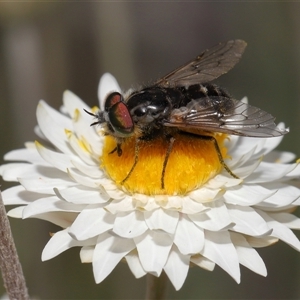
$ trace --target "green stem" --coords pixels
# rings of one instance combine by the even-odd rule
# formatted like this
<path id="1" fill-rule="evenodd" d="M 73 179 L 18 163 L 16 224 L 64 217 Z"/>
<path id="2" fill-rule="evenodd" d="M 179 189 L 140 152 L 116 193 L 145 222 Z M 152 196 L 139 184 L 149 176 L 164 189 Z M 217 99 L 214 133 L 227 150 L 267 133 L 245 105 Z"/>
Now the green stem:
<path id="1" fill-rule="evenodd" d="M 168 284 L 168 278 L 164 271 L 162 272 L 160 276 L 161 277 L 156 277 L 150 274 L 147 274 L 147 282 L 146 295 L 145 300 L 161 300 L 166 299 L 167 288 Z"/>
<path id="2" fill-rule="evenodd" d="M 20 300 L 28 300 L 29 297 L 21 265 L 18 256 L 14 242 L 10 226 L 2 199 L 1 190 L 0 193 L 0 267 L 2 275 L 5 288 L 8 295 L 9 299 Z"/>

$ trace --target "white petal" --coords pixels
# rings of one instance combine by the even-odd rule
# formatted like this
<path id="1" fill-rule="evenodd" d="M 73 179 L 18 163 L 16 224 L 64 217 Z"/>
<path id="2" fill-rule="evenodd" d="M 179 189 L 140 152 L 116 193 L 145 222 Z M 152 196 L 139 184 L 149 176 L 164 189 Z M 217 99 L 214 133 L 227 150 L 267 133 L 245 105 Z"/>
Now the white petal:
<path id="1" fill-rule="evenodd" d="M 92 152 L 98 157 L 101 155 L 103 146 L 103 136 L 101 133 L 99 134 L 98 128 L 94 126 L 95 127 L 91 128 L 91 123 L 95 121 L 94 119 L 81 108 L 77 108 L 74 113 L 73 122 L 73 130 L 80 141 L 84 142 L 84 146 L 91 152 Z M 85 109 L 88 111 L 91 109 Z"/>
<path id="2" fill-rule="evenodd" d="M 283 212 L 281 213 L 268 213 L 269 216 L 275 220 L 283 224 L 289 228 L 294 229 L 300 229 L 300 219 L 296 217 L 296 216 L 289 213 L 285 213 Z"/>
<path id="3" fill-rule="evenodd" d="M 257 251 L 252 248 L 249 244 L 245 238 L 245 237 L 240 234 L 234 233 L 232 232 L 230 233 L 231 239 L 235 247 L 239 258 L 240 264 L 244 265 L 246 267 L 256 273 L 263 276 L 267 276 L 267 270 L 264 263 L 262 259 L 257 252 Z"/>
<path id="4" fill-rule="evenodd" d="M 235 148 L 232 148 L 229 155 L 233 157 L 239 157 L 243 155 L 247 155 L 248 153 L 253 151 L 253 149 L 255 150 L 252 154 L 252 156 L 256 154 L 260 154 L 263 152 L 262 150 L 265 146 L 267 140 L 266 138 L 262 138 L 244 137 L 240 136 L 242 137 L 239 137 L 237 142 L 234 147 Z M 231 136 L 230 139 L 232 138 Z"/>
<path id="5" fill-rule="evenodd" d="M 90 146 L 88 144 L 87 146 L 85 142 L 83 146 L 83 144 L 82 140 L 78 139 L 78 138 L 73 132 L 69 131 L 67 133 L 68 143 L 70 147 L 82 161 L 89 165 L 95 165 L 96 163 L 95 158 L 91 155 L 93 154 L 92 149 L 87 149 L 86 147 Z"/>
<path id="6" fill-rule="evenodd" d="M 15 208 L 10 210 L 7 212 L 7 216 L 15 218 L 22 218 L 23 216 L 23 211 L 26 206 L 19 206 Z"/>
<path id="7" fill-rule="evenodd" d="M 17 182 L 19 178 L 19 177 L 26 176 L 30 174 L 37 173 L 36 166 L 28 163 L 11 163 L 7 164 L 1 165 L 0 169 L 0 173 L 3 178 L 3 180 L 8 181 L 13 181 Z"/>
<path id="8" fill-rule="evenodd" d="M 81 161 L 80 162 L 78 161 L 71 160 L 72 165 L 76 167 L 79 171 L 87 176 L 94 178 L 102 178 L 104 173 L 103 172 L 97 165 L 88 165 Z"/>
<path id="9" fill-rule="evenodd" d="M 145 222 L 144 217 L 142 212 L 138 211 L 134 211 L 132 212 L 128 212 L 118 213 L 115 220 L 113 227 L 113 232 L 114 232 L 118 235 L 125 238 L 133 238 L 138 236 L 144 233 L 148 228 Z"/>
<path id="10" fill-rule="evenodd" d="M 187 254 L 193 254 L 198 253 L 203 249 L 204 243 L 204 231 L 193 223 L 188 217 L 183 214 L 181 216 L 179 221 L 177 227 L 174 238 L 174 242 L 182 254 L 186 255 Z"/>
<path id="11" fill-rule="evenodd" d="M 284 136 L 282 136 L 284 135 L 276 137 L 268 138 L 265 139 L 265 143 L 263 151 L 262 151 L 264 155 L 268 154 L 269 153 L 278 146 L 281 142 Z"/>
<path id="12" fill-rule="evenodd" d="M 153 196 L 149 196 L 142 194 L 138 194 L 134 193 L 136 194 L 132 195 L 132 199 L 135 203 L 136 201 L 136 207 L 143 207 L 148 203 L 146 202 L 153 201 L 154 201 L 154 197 Z"/>
<path id="13" fill-rule="evenodd" d="M 121 199 L 126 197 L 127 195 L 124 191 L 120 190 L 116 184 L 115 183 L 115 182 L 108 178 L 105 178 L 101 179 L 101 184 L 105 189 L 108 194 L 112 193 L 113 195 L 114 196 L 110 195 L 110 196 L 115 199 Z"/>
<path id="14" fill-rule="evenodd" d="M 169 278 L 174 287 L 177 291 L 181 288 L 187 276 L 189 268 L 190 256 L 181 254 L 175 246 L 173 246 L 168 258 L 168 259 L 164 268 L 164 270 Z"/>
<path id="15" fill-rule="evenodd" d="M 7 205 L 15 205 L 19 204 L 22 205 L 26 204 L 26 205 L 40 198 L 46 197 L 46 194 L 42 194 L 26 191 L 23 186 L 19 185 L 7 189 L 2 192 L 2 196 L 4 204 Z"/>
<path id="16" fill-rule="evenodd" d="M 68 249 L 78 246 L 91 245 L 95 244 L 96 240 L 95 239 L 91 239 L 83 242 L 79 242 L 75 240 L 74 241 L 68 233 L 68 229 L 66 229 L 55 233 L 51 238 L 45 247 L 42 253 L 42 261 L 48 260 L 58 255 Z"/>
<path id="17" fill-rule="evenodd" d="M 269 234 L 273 231 L 267 224 L 263 218 L 257 213 L 255 209 L 248 207 L 227 204 L 228 211 L 231 218 L 235 225 L 231 230 L 252 236 L 260 236 Z"/>
<path id="18" fill-rule="evenodd" d="M 238 179 L 231 177 L 228 176 L 228 173 L 226 176 L 221 174 L 218 174 L 206 183 L 205 186 L 212 189 L 227 188 L 241 184 L 243 181 L 242 179 Z"/>
<path id="19" fill-rule="evenodd" d="M 175 211 L 170 211 L 162 209 L 156 209 L 156 210 L 149 212 L 148 211 L 144 212 L 144 214 L 145 220 L 150 230 L 160 229 L 164 231 L 172 234 L 175 232 L 178 221 L 179 215 L 179 213 Z"/>
<path id="20" fill-rule="evenodd" d="M 292 172 L 297 166 L 297 164 L 278 164 L 262 162 L 256 170 L 251 175 L 246 178 L 246 182 L 249 183 L 258 183 L 271 182 L 280 179 L 286 175 Z"/>
<path id="21" fill-rule="evenodd" d="M 92 263 L 93 257 L 95 246 L 85 246 L 81 248 L 80 253 L 80 258 L 82 263 Z"/>
<path id="22" fill-rule="evenodd" d="M 208 203 L 203 204 L 208 208 L 210 208 L 211 209 L 206 212 L 197 214 L 189 215 L 189 218 L 198 226 L 205 229 L 213 231 L 217 231 L 225 229 L 233 226 L 234 225 L 228 213 L 227 208 L 222 201 L 214 201 L 216 202 Z"/>
<path id="23" fill-rule="evenodd" d="M 154 198 L 155 202 L 160 206 L 158 207 L 165 207 L 167 204 L 169 200 L 169 199 L 168 195 L 156 195 L 153 197 L 150 198 Z M 147 197 L 147 195 L 143 195 L 145 196 L 148 198 L 147 201 L 148 202 L 147 205 L 149 202 L 149 197 Z M 149 209 L 148 210 L 149 212 Z"/>
<path id="24" fill-rule="evenodd" d="M 234 158 L 234 159 L 226 161 L 230 169 L 235 169 L 246 164 L 254 157 L 254 153 L 256 152 L 256 147 L 253 145 L 246 147 L 248 148 L 246 153 L 239 152 L 237 148 L 237 153 L 235 153 L 235 150 L 234 150 L 230 152 L 230 156 Z M 230 138 L 232 138 L 231 136 Z"/>
<path id="25" fill-rule="evenodd" d="M 109 199 L 109 197 L 104 190 L 105 189 L 100 189 L 100 187 L 97 189 L 92 189 L 87 187 L 81 186 L 77 185 L 79 186 L 73 186 L 69 188 L 58 190 L 60 189 L 54 188 L 54 190 L 55 194 L 61 199 L 68 202 L 76 204 L 95 204 L 106 203 Z"/>
<path id="26" fill-rule="evenodd" d="M 187 196 L 183 197 L 182 198 L 182 207 L 181 212 L 185 214 L 193 214 L 207 211 L 210 209 L 206 207 L 201 203 L 199 203 L 191 199 Z"/>
<path id="27" fill-rule="evenodd" d="M 125 258 L 131 271 L 135 277 L 136 278 L 140 278 L 147 274 L 142 267 L 136 249 L 133 250 L 125 256 Z"/>
<path id="28" fill-rule="evenodd" d="M 167 210 L 175 210 L 180 211 L 182 209 L 183 201 L 184 198 L 181 196 L 169 196 L 167 201 L 161 207 Z"/>
<path id="29" fill-rule="evenodd" d="M 240 138 L 240 136 L 231 135 L 226 138 L 228 139 L 225 139 L 224 144 L 227 149 L 228 153 L 230 153 L 231 156 L 231 154 L 237 146 L 238 142 Z"/>
<path id="30" fill-rule="evenodd" d="M 70 119 L 64 116 L 52 108 L 45 102 L 41 100 L 37 107 L 37 119 L 41 130 L 48 140 L 60 150 L 64 153 L 69 154 L 73 154 L 68 145 L 68 141 L 66 136 L 65 129 L 72 129 L 72 123 Z"/>
<path id="31" fill-rule="evenodd" d="M 224 192 L 220 189 L 211 189 L 203 187 L 202 188 L 194 190 L 188 194 L 189 197 L 194 200 L 201 203 L 210 202 L 220 197 L 223 193 Z"/>
<path id="32" fill-rule="evenodd" d="M 126 199 L 124 198 L 128 197 L 125 193 L 116 186 L 115 186 L 111 189 L 109 189 L 107 184 L 105 182 L 105 177 L 104 179 L 99 182 L 101 182 L 99 186 L 102 186 L 105 190 L 107 194 L 108 194 L 110 198 L 117 200 Z M 131 201 L 132 203 L 132 199 L 130 196 Z"/>
<path id="33" fill-rule="evenodd" d="M 98 238 L 97 243 L 94 251 L 93 262 L 93 270 L 96 283 L 99 283 L 105 279 L 125 255 L 135 248 L 134 242 L 130 239 L 124 239 L 119 237 L 113 236 L 107 232 L 102 234 Z"/>
<path id="34" fill-rule="evenodd" d="M 255 142 L 253 141 L 254 139 L 256 144 L 257 142 L 257 145 L 254 153 L 253 154 L 254 157 L 264 156 L 264 157 L 279 145 L 283 138 L 283 134 L 282 136 L 269 138 L 250 138 L 250 141 Z"/>
<path id="35" fill-rule="evenodd" d="M 215 263 L 213 262 L 209 259 L 199 254 L 191 257 L 191 262 L 204 269 L 209 271 L 213 271 L 215 267 Z"/>
<path id="36" fill-rule="evenodd" d="M 156 209 L 166 205 L 166 201 L 165 201 L 161 199 L 167 196 L 163 195 L 163 197 L 154 196 L 150 196 L 138 194 L 134 194 L 132 197 L 133 203 L 136 209 L 138 209 L 148 211 L 152 211 Z M 158 197 L 158 201 L 157 199 Z"/>
<path id="37" fill-rule="evenodd" d="M 149 230 L 141 236 L 134 238 L 137 248 L 139 255 L 140 261 L 144 270 L 149 273 L 153 274 L 155 277 L 160 275 L 165 264 L 167 260 L 173 242 L 169 235 L 163 232 L 149 231 Z"/>
<path id="38" fill-rule="evenodd" d="M 116 79 L 110 73 L 107 73 L 103 74 L 100 80 L 98 88 L 98 96 L 100 103 L 100 108 L 103 112 L 104 110 L 104 102 L 108 93 L 116 91 L 121 93 L 121 90 Z"/>
<path id="39" fill-rule="evenodd" d="M 264 160 L 265 162 L 282 163 L 289 163 L 295 160 L 296 159 L 296 155 L 294 153 L 283 151 L 273 151 L 265 156 L 264 155 Z"/>
<path id="40" fill-rule="evenodd" d="M 22 148 L 24 149 L 19 149 L 8 152 L 4 157 L 4 160 L 15 161 L 24 161 L 29 162 L 35 164 L 45 164 L 44 160 L 41 157 L 37 151 L 36 148 L 32 148 L 26 149 L 28 148 Z"/>
<path id="41" fill-rule="evenodd" d="M 266 213 L 262 211 L 258 210 L 257 211 L 265 220 L 270 228 L 274 229 L 273 230 L 271 235 L 280 239 L 291 246 L 292 247 L 299 251 L 300 251 L 300 243 L 298 239 L 292 231 L 286 226 L 278 222 L 273 219 Z"/>
<path id="42" fill-rule="evenodd" d="M 37 200 L 30 204 L 24 209 L 24 213 L 23 218 L 27 218 L 44 213 L 58 211 L 75 212 L 79 212 L 83 210 L 86 206 L 87 205 L 76 205 L 61 201 L 57 197 L 53 196 L 53 197 L 42 198 L 38 200 Z"/>
<path id="43" fill-rule="evenodd" d="M 113 224 L 114 222 L 115 216 L 109 213 L 101 207 L 95 207 L 91 205 L 85 208 L 78 216 L 75 221 L 70 228 L 69 233 L 74 239 L 81 240 L 85 240 L 87 239 L 103 233 L 113 228 Z"/>
<path id="44" fill-rule="evenodd" d="M 38 125 L 36 125 L 35 127 L 34 125 L 34 130 L 33 130 L 34 132 L 37 136 L 38 137 L 42 140 L 45 141 L 47 141 L 47 139 L 45 135 L 43 133 Z"/>
<path id="45" fill-rule="evenodd" d="M 278 240 L 280 239 L 269 236 L 257 237 L 245 236 L 246 240 L 247 239 L 248 244 L 255 248 L 264 248 L 272 245 L 278 242 Z"/>
<path id="46" fill-rule="evenodd" d="M 79 171 L 72 169 L 68 169 L 68 173 L 70 177 L 74 179 L 76 182 L 84 186 L 92 188 L 96 188 L 100 186 L 102 182 L 102 180 L 100 179 L 94 179 L 79 173 Z"/>
<path id="47" fill-rule="evenodd" d="M 123 195 L 122 196 L 123 198 L 127 195 L 121 190 L 120 190 L 114 181 L 106 177 L 101 180 L 101 185 L 103 185 L 104 186 L 106 191 L 109 192 L 113 191 L 114 192 L 118 192 Z"/>
<path id="48" fill-rule="evenodd" d="M 46 221 L 48 221 L 60 227 L 65 228 L 69 227 L 74 221 L 76 219 L 77 215 L 77 213 L 71 212 L 65 212 L 59 211 L 61 212 L 48 212 L 34 215 L 33 218 L 37 218 Z"/>
<path id="49" fill-rule="evenodd" d="M 119 212 L 132 211 L 134 210 L 134 207 L 132 202 L 132 198 L 128 196 L 128 197 L 125 198 L 120 200 L 113 200 L 104 208 L 113 214 L 115 214 Z"/>
<path id="50" fill-rule="evenodd" d="M 235 204 L 245 206 L 251 206 L 259 203 L 276 193 L 276 190 L 272 191 L 269 190 L 263 187 L 256 185 L 242 185 L 240 186 L 232 187 L 231 189 L 227 190 L 223 197 L 226 201 L 226 203 Z"/>
<path id="51" fill-rule="evenodd" d="M 237 283 L 240 283 L 240 274 L 239 261 L 238 256 L 236 250 L 231 241 L 229 233 L 225 231 L 221 232 L 217 232 L 205 231 L 205 244 L 204 248 L 201 253 L 201 254 L 217 264 L 236 280 Z"/>
<path id="52" fill-rule="evenodd" d="M 71 159 L 75 160 L 79 159 L 76 156 L 72 155 L 72 156 L 65 154 L 56 152 L 49 149 L 48 149 L 41 144 L 37 142 L 36 143 L 36 147 L 41 157 L 51 165 L 60 170 L 64 172 L 66 172 L 68 168 L 73 168 L 73 164 L 71 163 Z"/>
<path id="53" fill-rule="evenodd" d="M 78 109 L 84 109 L 89 110 L 90 108 L 86 103 L 82 101 L 79 97 L 72 92 L 68 90 L 66 90 L 63 94 L 63 103 L 68 114 L 73 118 L 75 117 L 75 110 Z"/>
<path id="54" fill-rule="evenodd" d="M 263 210 L 281 209 L 286 206 L 291 205 L 295 200 L 299 198 L 300 193 L 300 189 L 291 185 L 288 185 L 284 183 L 277 182 L 268 183 L 263 185 L 263 186 L 267 188 L 271 191 L 277 191 L 270 197 L 269 197 L 262 202 L 257 205 L 258 207 L 262 207 Z"/>
<path id="55" fill-rule="evenodd" d="M 252 174 L 258 168 L 261 163 L 261 159 L 263 158 L 261 158 L 254 161 L 255 162 L 251 161 L 247 162 L 247 164 L 245 164 L 235 169 L 234 170 L 235 175 L 236 175 L 240 178 L 246 178 L 245 182 L 249 183 L 248 182 L 248 176 Z"/>
<path id="56" fill-rule="evenodd" d="M 298 160 L 295 167 L 295 168 L 286 175 L 286 178 L 290 179 L 299 178 L 300 174 L 300 165 Z"/>
<path id="57" fill-rule="evenodd" d="M 61 171 L 58 171 L 61 174 L 57 176 L 58 177 L 53 176 L 53 179 L 45 177 L 40 176 L 35 178 L 19 178 L 19 181 L 26 190 L 39 193 L 50 194 L 54 194 L 53 188 L 64 189 L 78 184 L 75 183 L 77 182 L 72 181 L 68 178 L 66 174 L 61 173 Z M 52 172 L 53 173 L 57 173 L 55 169 L 52 170 L 55 172 L 53 172 L 49 168 L 48 173 L 45 174 L 50 177 Z"/>

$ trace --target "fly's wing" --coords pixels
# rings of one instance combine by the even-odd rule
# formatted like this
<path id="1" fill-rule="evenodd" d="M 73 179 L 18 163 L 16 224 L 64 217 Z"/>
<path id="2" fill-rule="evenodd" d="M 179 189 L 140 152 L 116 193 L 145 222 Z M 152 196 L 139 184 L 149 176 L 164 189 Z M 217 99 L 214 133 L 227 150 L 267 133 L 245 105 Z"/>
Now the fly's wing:
<path id="1" fill-rule="evenodd" d="M 173 110 L 170 116 L 163 126 L 176 127 L 184 131 L 188 131 L 190 129 L 207 131 L 212 132 L 220 132 L 235 135 L 254 137 L 276 137 L 288 133 L 288 130 L 277 128 L 274 122 L 275 118 L 268 113 L 256 107 L 244 103 L 240 101 L 224 97 L 209 97 L 192 100 L 186 107 L 182 107 Z"/>
<path id="2" fill-rule="evenodd" d="M 242 40 L 232 40 L 227 42 L 218 44 L 210 49 L 206 50 L 196 57 L 195 59 L 176 69 L 157 81 L 155 84 L 165 88 L 174 87 L 187 86 L 198 83 L 209 82 L 215 79 L 228 71 L 235 66 L 235 65 L 240 59 L 244 51 L 247 44 Z"/>

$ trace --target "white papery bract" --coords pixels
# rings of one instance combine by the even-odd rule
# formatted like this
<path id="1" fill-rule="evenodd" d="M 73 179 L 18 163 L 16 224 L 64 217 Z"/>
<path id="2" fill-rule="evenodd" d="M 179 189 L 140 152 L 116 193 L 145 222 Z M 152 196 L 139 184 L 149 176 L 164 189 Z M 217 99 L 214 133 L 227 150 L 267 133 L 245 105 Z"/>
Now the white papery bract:
<path id="1" fill-rule="evenodd" d="M 70 91 L 65 91 L 63 98 L 63 105 L 59 113 L 42 100 L 38 105 L 37 112 L 39 142 L 26 144 L 26 148 L 12 151 L 5 155 L 6 161 L 14 161 L 0 167 L 0 172 L 4 180 L 17 182 L 20 184 L 3 192 L 4 205 L 19 205 L 8 212 L 10 216 L 20 218 L 39 218 L 51 222 L 63 228 L 51 237 L 42 254 L 42 260 L 48 260 L 73 247 L 81 247 L 80 254 L 81 262 L 92 263 L 95 280 L 98 284 L 105 279 L 124 257 L 136 279 L 148 273 L 159 276 L 164 270 L 177 291 L 181 288 L 187 276 L 189 268 L 192 264 L 211 271 L 218 265 L 234 278 L 236 282 L 240 283 L 240 264 L 263 276 L 267 275 L 266 267 L 255 248 L 269 246 L 280 239 L 299 251 L 300 243 L 291 229 L 300 229 L 300 220 L 291 213 L 300 204 L 298 188 L 291 182 L 300 176 L 300 168 L 297 163 L 288 163 L 295 157 L 289 153 L 273 151 L 281 141 L 282 137 L 263 139 L 230 136 L 226 144 L 230 158 L 225 161 L 229 167 L 240 179 L 233 178 L 225 171 L 212 178 L 201 187 L 184 195 L 152 195 L 132 194 L 121 189 L 99 168 L 104 139 L 97 127 L 89 127 L 93 120 L 82 109 L 91 110 L 87 105 Z M 107 74 L 102 78 L 98 93 L 102 101 L 108 92 L 120 90 L 114 78 Z"/>

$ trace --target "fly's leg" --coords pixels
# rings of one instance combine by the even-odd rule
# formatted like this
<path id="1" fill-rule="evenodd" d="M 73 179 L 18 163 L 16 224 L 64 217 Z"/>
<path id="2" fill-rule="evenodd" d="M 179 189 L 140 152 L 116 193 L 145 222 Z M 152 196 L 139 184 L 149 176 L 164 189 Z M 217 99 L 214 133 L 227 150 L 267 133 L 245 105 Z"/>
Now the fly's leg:
<path id="1" fill-rule="evenodd" d="M 121 156 L 122 154 L 121 143 L 117 143 L 117 146 L 110 152 L 108 153 L 111 154 L 112 154 L 117 151 L 118 156 Z"/>
<path id="2" fill-rule="evenodd" d="M 164 161 L 163 166 L 161 178 L 161 187 L 162 189 L 166 188 L 164 186 L 164 180 L 165 172 L 169 157 L 172 150 L 175 139 L 174 137 L 169 137 L 169 143 L 168 147 Z"/>
<path id="3" fill-rule="evenodd" d="M 218 157 L 220 163 L 223 167 L 233 178 L 238 179 L 240 178 L 234 174 L 226 164 L 224 161 L 223 157 L 220 150 L 219 146 L 216 139 L 212 136 L 199 135 L 187 132 L 185 132 L 181 131 L 182 135 L 183 134 L 191 135 L 199 139 L 205 140 L 213 142 L 215 149 L 217 153 Z"/>
<path id="4" fill-rule="evenodd" d="M 124 184 L 126 180 L 130 177 L 136 166 L 138 161 L 139 149 L 139 141 L 140 140 L 136 139 L 135 144 L 135 152 L 134 163 L 126 177 L 121 181 L 121 184 Z"/>
<path id="5" fill-rule="evenodd" d="M 164 189 L 164 180 L 165 172 L 169 157 L 172 150 L 175 139 L 174 137 L 168 137 L 169 139 L 169 145 L 166 154 L 163 164 L 161 179 L 161 188 Z M 136 139 L 135 148 L 135 154 L 134 163 L 126 177 L 122 180 L 121 184 L 124 184 L 128 179 L 131 175 L 135 168 L 138 162 L 139 152 L 139 141 L 140 140 Z M 113 152 L 117 150 L 117 146 L 113 151 Z"/>
<path id="6" fill-rule="evenodd" d="M 225 169 L 233 178 L 238 179 L 240 178 L 234 174 L 226 164 L 224 161 L 223 157 L 220 150 L 219 146 L 216 139 L 214 137 L 210 136 L 208 140 L 212 141 L 214 144 L 214 146 L 218 155 L 219 160 L 224 169 Z M 202 136 L 200 137 L 204 137 L 206 136 Z"/>

